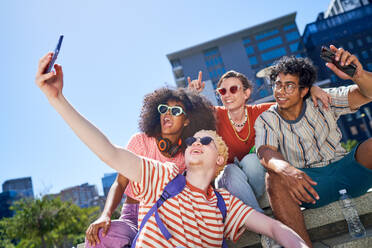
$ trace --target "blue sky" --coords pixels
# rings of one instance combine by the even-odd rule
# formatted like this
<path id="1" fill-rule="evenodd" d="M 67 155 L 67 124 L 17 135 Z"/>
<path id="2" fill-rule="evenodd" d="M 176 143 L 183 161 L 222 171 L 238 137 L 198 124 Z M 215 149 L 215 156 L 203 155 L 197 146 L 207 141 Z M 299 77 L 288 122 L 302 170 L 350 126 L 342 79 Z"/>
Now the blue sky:
<path id="1" fill-rule="evenodd" d="M 104 132 L 113 143 L 125 146 L 132 134 L 138 131 L 137 124 L 143 96 L 157 88 L 167 85 L 174 85 L 174 80 L 166 54 L 173 52 L 270 20 L 297 11 L 296 21 L 302 35 L 305 24 L 315 21 L 317 14 L 328 7 L 329 1 L 325 0 L 253 1 L 190 0 L 186 1 L 128 1 L 124 0 L 90 1 L 5 0 L 0 2 L 0 55 L 1 59 L 0 74 L 0 184 L 9 179 L 31 176 L 35 194 L 56 193 L 65 188 L 86 183 L 95 184 L 102 195 L 101 179 L 104 173 L 114 172 L 96 157 L 74 134 L 53 109 L 35 84 L 34 79 L 39 58 L 49 51 L 54 49 L 60 33 L 65 36 L 57 63 L 62 64 L 64 71 L 64 95 L 80 112 Z"/>

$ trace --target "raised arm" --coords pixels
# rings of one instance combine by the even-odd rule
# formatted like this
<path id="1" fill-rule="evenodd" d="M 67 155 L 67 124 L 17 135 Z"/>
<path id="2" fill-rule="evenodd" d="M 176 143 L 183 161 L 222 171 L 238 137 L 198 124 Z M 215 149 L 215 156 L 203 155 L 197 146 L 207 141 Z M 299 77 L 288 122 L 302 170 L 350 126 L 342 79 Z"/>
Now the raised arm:
<path id="1" fill-rule="evenodd" d="M 124 192 L 129 180 L 120 174 L 119 173 L 111 187 L 107 196 L 104 208 L 100 217 L 91 224 L 86 231 L 86 237 L 88 242 L 93 246 L 100 242 L 98 234 L 100 228 L 104 228 L 103 229 L 102 235 L 105 236 L 107 232 L 110 227 L 112 214 L 118 206 L 123 196 Z"/>
<path id="2" fill-rule="evenodd" d="M 254 210 L 254 212 L 247 217 L 245 224 L 246 228 L 257 233 L 263 234 L 272 238 L 281 244 L 282 246 L 290 248 L 304 248 L 308 247 L 304 241 L 300 236 L 287 226 L 282 223 Z"/>
<path id="3" fill-rule="evenodd" d="M 347 51 L 342 48 L 337 48 L 331 44 L 330 48 L 336 55 L 336 60 L 340 61 L 341 65 L 348 65 L 352 63 L 356 66 L 356 71 L 355 76 L 351 77 L 340 70 L 332 63 L 327 63 L 326 66 L 332 70 L 336 75 L 342 79 L 347 80 L 349 79 L 357 83 L 350 89 L 348 99 L 349 97 L 349 104 L 351 109 L 356 109 L 365 104 L 372 101 L 372 73 L 364 70 L 361 64 L 356 56 L 351 54 Z"/>
<path id="4" fill-rule="evenodd" d="M 51 104 L 81 140 L 103 161 L 113 169 L 126 176 L 129 180 L 139 182 L 142 174 L 141 167 L 141 161 L 139 157 L 132 153 L 122 148 L 115 146 L 93 125 L 75 110 L 69 102 L 65 98 L 62 93 L 63 83 L 63 74 L 62 67 L 56 64 L 54 67 L 56 71 L 45 74 L 43 74 L 44 69 L 50 62 L 52 57 L 52 53 L 48 53 L 44 57 L 40 59 L 35 81 L 38 86 L 46 96 Z"/>
<path id="5" fill-rule="evenodd" d="M 274 147 L 267 145 L 265 145 L 258 148 L 257 153 L 259 158 L 262 165 L 267 169 L 268 173 L 274 173 L 280 177 L 282 182 L 286 184 L 289 192 L 293 199 L 300 205 L 302 202 L 315 203 L 315 200 L 310 196 L 309 191 L 316 199 L 320 199 L 318 195 L 311 185 L 316 185 L 317 183 L 312 180 L 306 173 L 296 168 L 287 162 L 281 153 Z"/>

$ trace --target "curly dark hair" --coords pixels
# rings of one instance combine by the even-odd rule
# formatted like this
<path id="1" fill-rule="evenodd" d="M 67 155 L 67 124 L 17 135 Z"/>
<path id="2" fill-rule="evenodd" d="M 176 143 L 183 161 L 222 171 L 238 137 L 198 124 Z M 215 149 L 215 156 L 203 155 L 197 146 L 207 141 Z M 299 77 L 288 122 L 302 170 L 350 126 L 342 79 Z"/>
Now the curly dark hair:
<path id="1" fill-rule="evenodd" d="M 164 87 L 156 90 L 144 97 L 142 108 L 139 121 L 139 129 L 150 137 L 158 137 L 161 133 L 160 115 L 157 110 L 158 104 L 166 104 L 170 100 L 181 102 L 185 108 L 187 119 L 191 122 L 183 130 L 181 137 L 182 140 L 193 135 L 198 131 L 203 129 L 208 130 L 216 130 L 216 120 L 213 106 L 204 96 L 200 95 L 195 91 L 189 90 L 184 88 L 172 89 Z M 181 148 L 184 151 L 186 147 L 183 141 Z"/>
<path id="2" fill-rule="evenodd" d="M 317 76 L 317 73 L 315 67 L 312 62 L 309 58 L 299 58 L 292 56 L 285 56 L 275 62 L 270 74 L 270 79 L 273 84 L 279 74 L 279 73 L 295 75 L 299 77 L 299 86 L 310 89 L 315 81 Z M 304 98 L 305 100 L 310 94 L 310 90 Z"/>

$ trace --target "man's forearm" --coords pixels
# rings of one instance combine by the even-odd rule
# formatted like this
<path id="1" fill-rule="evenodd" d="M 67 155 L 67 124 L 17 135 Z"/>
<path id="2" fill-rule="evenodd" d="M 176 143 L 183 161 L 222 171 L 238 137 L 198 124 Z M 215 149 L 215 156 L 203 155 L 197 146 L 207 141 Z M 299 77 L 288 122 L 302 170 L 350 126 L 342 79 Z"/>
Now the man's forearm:
<path id="1" fill-rule="evenodd" d="M 266 168 L 266 170 L 273 172 L 278 174 L 283 171 L 291 165 L 285 160 L 283 156 L 280 152 L 276 151 L 271 148 L 267 146 L 261 146 L 258 150 L 258 156 L 262 165 Z"/>
<path id="2" fill-rule="evenodd" d="M 110 217 L 112 216 L 112 214 L 115 210 L 121 201 L 122 198 L 127 184 L 123 185 L 121 185 L 115 180 L 111 187 L 107 196 L 107 197 L 102 215 L 104 215 Z"/>
<path id="3" fill-rule="evenodd" d="M 372 99 L 372 72 L 367 72 L 369 71 L 364 70 L 361 76 L 355 79 L 354 81 L 359 87 L 360 91 L 364 96 Z"/>

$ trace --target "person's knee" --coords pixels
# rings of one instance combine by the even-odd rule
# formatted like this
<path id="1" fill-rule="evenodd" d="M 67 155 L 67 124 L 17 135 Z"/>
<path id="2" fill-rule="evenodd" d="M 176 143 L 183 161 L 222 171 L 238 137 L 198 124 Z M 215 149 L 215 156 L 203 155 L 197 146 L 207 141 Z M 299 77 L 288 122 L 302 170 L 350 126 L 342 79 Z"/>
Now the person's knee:
<path id="1" fill-rule="evenodd" d="M 264 175 L 266 171 L 264 167 L 261 164 L 256 154 L 247 154 L 240 162 L 240 166 L 241 166 L 243 171 L 248 175 L 255 175 L 260 176 Z"/>
<path id="2" fill-rule="evenodd" d="M 228 180 L 243 176 L 240 168 L 234 164 L 228 164 L 223 171 L 222 177 Z"/>
<path id="3" fill-rule="evenodd" d="M 372 161 L 370 157 L 370 154 L 372 154 L 372 138 L 370 138 L 368 139 L 359 145 L 356 151 L 355 158 L 357 162 L 370 169 L 372 169 Z"/>
<path id="4" fill-rule="evenodd" d="M 245 180 L 246 182 L 246 177 L 239 167 L 237 165 L 233 164 L 228 164 L 221 173 L 216 179 L 216 183 L 215 184 L 217 188 L 224 188 L 228 189 L 230 186 L 234 184 L 234 182 L 238 183 L 239 182 L 242 180 Z"/>

